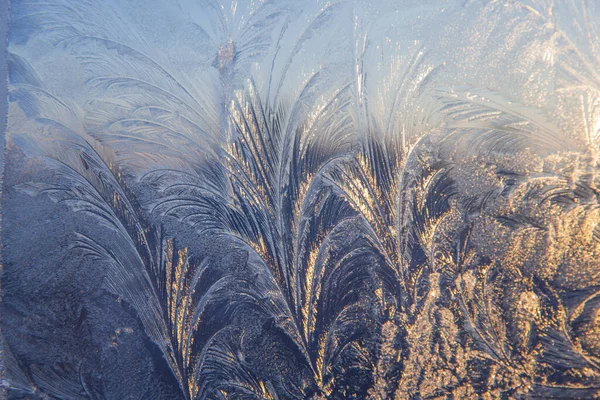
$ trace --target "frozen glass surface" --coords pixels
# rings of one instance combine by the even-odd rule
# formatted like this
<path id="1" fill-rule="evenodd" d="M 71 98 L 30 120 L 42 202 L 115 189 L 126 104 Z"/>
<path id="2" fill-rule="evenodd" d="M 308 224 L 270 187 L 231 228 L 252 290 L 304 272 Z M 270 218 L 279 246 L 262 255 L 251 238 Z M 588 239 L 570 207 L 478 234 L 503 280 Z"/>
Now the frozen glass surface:
<path id="1" fill-rule="evenodd" d="M 13 399 L 284 399 L 600 398 L 600 0 L 487 0 L 313 1 L 283 0 L 11 0 L 8 42 L 8 119 L 3 160 L 0 395 Z"/>

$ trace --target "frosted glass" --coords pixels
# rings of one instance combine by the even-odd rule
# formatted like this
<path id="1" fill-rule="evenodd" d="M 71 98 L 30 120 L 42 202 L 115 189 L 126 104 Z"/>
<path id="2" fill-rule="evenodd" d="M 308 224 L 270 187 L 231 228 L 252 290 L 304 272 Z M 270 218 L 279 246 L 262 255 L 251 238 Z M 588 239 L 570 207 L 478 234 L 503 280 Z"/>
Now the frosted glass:
<path id="1" fill-rule="evenodd" d="M 12 0 L 8 20 L 8 96 L 2 191 L 1 394 L 11 399 L 269 399 L 600 398 L 600 2 L 593 0 L 286 1 L 250 0 Z"/>

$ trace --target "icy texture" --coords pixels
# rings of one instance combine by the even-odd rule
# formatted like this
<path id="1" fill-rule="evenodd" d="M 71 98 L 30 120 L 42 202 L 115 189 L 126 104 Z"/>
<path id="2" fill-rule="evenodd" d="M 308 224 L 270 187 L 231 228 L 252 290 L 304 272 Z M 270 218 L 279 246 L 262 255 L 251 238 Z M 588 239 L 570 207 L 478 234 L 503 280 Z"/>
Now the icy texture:
<path id="1" fill-rule="evenodd" d="M 3 193 L 2 388 L 9 398 L 112 399 L 333 398 L 600 398 L 600 28 L 600 3 L 594 0 L 418 1 L 168 1 L 16 0 L 11 3 L 9 54 L 9 120 Z"/>

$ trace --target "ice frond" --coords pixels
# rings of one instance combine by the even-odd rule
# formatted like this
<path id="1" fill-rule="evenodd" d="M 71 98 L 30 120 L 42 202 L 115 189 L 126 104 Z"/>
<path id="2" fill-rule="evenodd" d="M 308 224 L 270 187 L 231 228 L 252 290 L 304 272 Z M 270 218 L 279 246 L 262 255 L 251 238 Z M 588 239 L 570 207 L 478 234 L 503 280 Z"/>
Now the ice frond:
<path id="1" fill-rule="evenodd" d="M 277 395 L 272 385 L 263 381 L 255 375 L 245 358 L 241 348 L 241 342 L 244 338 L 239 333 L 228 329 L 223 329 L 215 334 L 210 340 L 209 345 L 199 361 L 198 372 L 196 378 L 202 382 L 194 398 L 217 398 L 214 394 L 219 392 L 242 399 L 275 399 Z"/>
<path id="2" fill-rule="evenodd" d="M 287 1 L 235 1 L 231 2 L 210 0 L 198 2 L 184 1 L 180 2 L 180 7 L 183 14 L 210 43 L 212 49 L 213 65 L 226 80 L 230 80 L 236 85 L 246 78 L 251 64 L 262 60 L 271 50 L 273 39 L 284 31 L 294 12 L 301 12 L 293 2 Z"/>
<path id="3" fill-rule="evenodd" d="M 361 29 L 358 20 L 355 25 L 355 57 L 354 61 L 355 85 L 354 117 L 356 126 L 360 131 L 364 152 L 368 149 L 369 143 L 375 136 L 382 146 L 388 147 L 387 152 L 391 159 L 404 157 L 414 143 L 439 125 L 439 108 L 432 93 L 433 84 L 443 66 L 429 63 L 426 48 L 418 45 L 407 48 L 389 39 L 375 47 Z M 376 157 L 378 154 L 366 154 L 367 157 Z M 374 164 L 380 160 L 373 159 Z"/>
<path id="4" fill-rule="evenodd" d="M 74 139 L 60 147 L 47 146 L 39 156 L 44 156 L 61 183 L 23 184 L 26 190 L 48 195 L 56 202 L 65 204 L 77 212 L 81 212 L 94 219 L 100 226 L 113 232 L 115 239 L 111 245 L 103 244 L 84 234 L 79 234 L 74 246 L 95 259 L 104 262 L 108 266 L 104 283 L 109 291 L 123 297 L 137 312 L 150 338 L 158 345 L 176 375 L 178 370 L 174 355 L 174 350 L 169 338 L 169 333 L 157 291 L 156 282 L 162 272 L 153 251 L 157 238 L 140 217 L 141 213 L 138 206 L 131 202 L 131 196 L 118 172 L 110 166 L 99 150 L 83 140 Z"/>
<path id="5" fill-rule="evenodd" d="M 297 96 L 279 105 L 268 101 L 265 89 L 249 79 L 246 88 L 236 92 L 232 101 L 229 120 L 234 131 L 234 138 L 223 150 L 222 168 L 169 171 L 148 173 L 146 179 L 155 179 L 165 195 L 154 206 L 155 211 L 174 216 L 192 224 L 201 232 L 216 234 L 243 242 L 261 258 L 286 305 L 283 309 L 291 322 L 278 323 L 293 340 L 301 355 L 318 375 L 324 359 L 323 349 L 328 335 L 335 335 L 331 320 L 358 301 L 360 289 L 353 290 L 341 303 L 328 305 L 321 313 L 314 310 L 322 299 L 321 279 L 325 281 L 327 296 L 333 300 L 340 286 L 328 281 L 348 279 L 345 290 L 367 278 L 356 276 L 344 261 L 337 272 L 329 272 L 333 238 L 341 234 L 333 228 L 355 214 L 340 197 L 328 190 L 324 180 L 328 172 L 339 162 L 344 161 L 354 139 L 348 114 L 350 85 L 346 85 L 319 96 L 315 93 L 323 84 L 323 78 L 317 73 L 308 77 L 298 89 Z"/>
<path id="6" fill-rule="evenodd" d="M 280 74 L 274 74 L 275 63 L 279 61 L 280 57 L 274 58 L 271 67 L 271 73 L 268 81 L 267 92 L 267 98 L 273 97 L 274 104 L 280 103 L 282 90 L 288 79 L 288 74 L 293 65 L 296 58 L 310 39 L 314 38 L 317 34 L 334 21 L 333 20 L 339 16 L 339 12 L 344 6 L 343 2 L 335 2 L 326 5 L 318 11 L 315 16 L 312 16 L 308 25 L 302 28 L 302 33 L 294 40 L 294 44 L 284 60 L 282 60 L 283 64 Z M 278 81 L 273 90 L 273 77 L 278 75 Z M 281 50 L 278 42 L 277 53 Z"/>
<path id="7" fill-rule="evenodd" d="M 533 147 L 546 153 L 572 149 L 576 148 L 568 137 L 550 123 L 538 110 L 526 107 L 508 100 L 496 93 L 487 90 L 464 88 L 439 90 L 440 100 L 444 103 L 443 111 L 449 120 L 448 127 L 455 129 L 454 133 L 447 136 L 446 140 L 463 141 L 463 145 L 472 148 L 474 152 L 510 154 L 528 147 Z"/>
<path id="8" fill-rule="evenodd" d="M 56 202 L 67 206 L 93 220 L 99 228 L 109 230 L 111 240 L 97 238 L 89 233 L 78 232 L 72 247 L 96 262 L 106 266 L 104 286 L 135 309 L 149 337 L 158 346 L 178 381 L 185 396 L 191 398 L 196 389 L 196 380 L 187 378 L 195 374 L 197 354 L 205 342 L 199 330 L 206 319 L 215 329 L 228 323 L 236 311 L 236 305 L 254 303 L 259 296 L 251 292 L 245 297 L 242 290 L 238 290 L 239 298 L 232 300 L 225 295 L 233 280 L 232 275 L 213 270 L 205 261 L 197 264 L 190 261 L 185 250 L 176 251 L 171 241 L 163 240 L 160 232 L 147 224 L 140 206 L 135 201 L 115 163 L 115 156 L 109 150 L 87 138 L 65 131 L 62 136 L 49 141 L 20 137 L 17 141 L 29 156 L 43 158 L 56 178 L 56 182 L 38 182 L 21 184 L 19 188 L 33 195 L 46 195 Z M 223 314 L 221 318 L 207 317 L 207 308 L 226 303 L 226 298 L 231 311 Z"/>
<path id="9" fill-rule="evenodd" d="M 7 339 L 2 338 L 2 350 L 3 358 L 2 362 L 3 374 L 2 387 L 6 388 L 9 392 L 13 391 L 20 393 L 34 394 L 36 389 L 30 379 L 25 372 L 23 367 L 17 358 L 16 358 L 6 340 Z"/>
<path id="10" fill-rule="evenodd" d="M 83 2 L 56 1 L 48 3 L 25 3 L 17 7 L 17 14 L 23 8 L 20 20 L 27 21 L 35 28 L 47 33 L 52 32 L 48 39 L 54 38 L 69 49 L 81 63 L 87 75 L 87 98 L 93 99 L 85 106 L 87 131 L 113 148 L 121 158 L 126 160 L 135 154 L 160 151 L 185 157 L 191 162 L 201 159 L 211 141 L 218 141 L 221 135 L 220 86 L 220 78 L 209 71 L 205 74 L 193 79 L 185 72 L 177 68 L 152 46 L 136 30 L 135 24 L 125 20 L 117 4 L 109 3 L 102 6 L 94 2 Z M 45 10 L 43 18 L 30 10 L 39 8 Z M 136 151 L 132 152 L 131 142 L 136 144 Z"/>
<path id="11" fill-rule="evenodd" d="M 597 16 L 600 11 L 596 2 L 588 0 L 580 0 L 556 4 L 556 14 L 560 16 L 556 21 L 552 21 L 552 16 L 547 13 L 538 14 L 546 21 L 554 23 L 556 28 L 555 41 L 557 50 L 559 71 L 558 77 L 560 86 L 570 90 L 583 87 L 596 88 L 600 87 L 600 75 L 597 70 L 600 65 L 600 48 L 596 39 L 600 34 L 600 27 L 597 20 Z"/>
<path id="12" fill-rule="evenodd" d="M 45 394 L 58 398 L 65 398 L 77 400 L 81 400 L 93 398 L 100 394 L 88 392 L 88 388 L 84 381 L 81 369 L 81 364 L 79 367 L 71 364 L 60 364 L 62 365 L 44 366 L 35 365 L 31 366 L 31 374 L 37 386 L 38 390 Z"/>
<path id="13" fill-rule="evenodd" d="M 39 79 L 35 71 L 27 61 L 21 57 L 12 53 L 8 53 L 8 64 L 10 85 L 9 96 L 10 100 L 18 103 L 20 107 L 28 117 L 36 119 L 40 121 L 63 127 L 75 133 L 82 133 L 84 129 L 83 118 L 84 120 L 84 112 L 78 105 L 71 101 L 59 98 L 45 87 Z"/>

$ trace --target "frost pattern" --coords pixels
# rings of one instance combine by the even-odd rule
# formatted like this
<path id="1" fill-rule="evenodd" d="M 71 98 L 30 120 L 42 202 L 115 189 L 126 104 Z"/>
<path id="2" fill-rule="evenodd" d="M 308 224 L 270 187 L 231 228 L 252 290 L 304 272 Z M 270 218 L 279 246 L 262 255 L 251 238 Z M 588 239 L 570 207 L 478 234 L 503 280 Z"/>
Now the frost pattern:
<path id="1" fill-rule="evenodd" d="M 89 1 L 15 1 L 9 62 L 11 119 L 27 118 L 30 125 L 9 125 L 10 151 L 21 151 L 33 167 L 45 169 L 44 179 L 15 184 L 17 191 L 52 200 L 81 226 L 94 224 L 96 229 L 73 232 L 67 253 L 103 270 L 102 286 L 139 322 L 174 379 L 180 398 L 593 398 L 600 395 L 600 265 L 600 208 L 599 144 L 600 132 L 600 8 L 595 1 L 489 1 L 415 10 L 432 16 L 449 10 L 448 32 L 470 17 L 473 35 L 496 37 L 495 50 L 527 69 L 529 79 L 503 92 L 492 80 L 476 85 L 468 75 L 470 59 L 440 58 L 440 46 L 452 47 L 452 37 L 438 31 L 441 40 L 392 40 L 393 24 L 381 38 L 365 4 L 356 1 L 303 4 L 292 1 L 213 1 L 157 3 L 156 12 L 180 21 L 172 40 L 182 48 L 168 48 L 169 40 L 152 36 L 125 4 Z M 4 385 L 10 394 L 60 398 L 105 398 L 107 394 L 83 362 L 31 365 L 11 350 L 17 339 L 3 339 Z M 29 46 L 46 46 L 67 55 L 83 76 L 76 92 L 56 86 L 50 66 L 33 57 Z M 221 254 L 202 254 L 179 243 L 220 243 Z M 196 63 L 191 62 L 179 37 L 193 40 L 203 57 Z M 456 53 L 470 49 L 477 37 L 467 37 L 456 42 Z"/>

